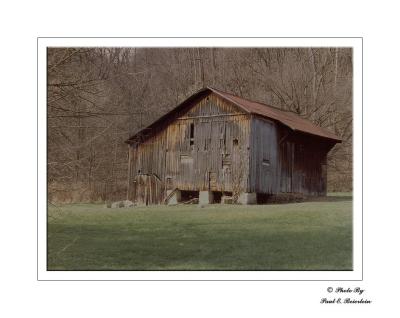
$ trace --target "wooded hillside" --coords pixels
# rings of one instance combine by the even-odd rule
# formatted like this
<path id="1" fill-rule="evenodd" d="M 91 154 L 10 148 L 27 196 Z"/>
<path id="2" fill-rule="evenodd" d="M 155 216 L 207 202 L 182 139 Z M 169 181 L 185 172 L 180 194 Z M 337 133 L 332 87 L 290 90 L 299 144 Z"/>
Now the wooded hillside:
<path id="1" fill-rule="evenodd" d="M 348 191 L 352 188 L 352 50 L 347 48 L 98 48 L 48 48 L 48 180 L 50 201 L 99 201 L 120 199 L 125 197 L 127 181 L 127 146 L 124 142 L 127 138 L 173 108 L 202 87 L 209 86 L 244 97 L 288 110 L 331 130 L 343 139 L 343 143 L 335 146 L 328 157 L 328 191 Z"/>

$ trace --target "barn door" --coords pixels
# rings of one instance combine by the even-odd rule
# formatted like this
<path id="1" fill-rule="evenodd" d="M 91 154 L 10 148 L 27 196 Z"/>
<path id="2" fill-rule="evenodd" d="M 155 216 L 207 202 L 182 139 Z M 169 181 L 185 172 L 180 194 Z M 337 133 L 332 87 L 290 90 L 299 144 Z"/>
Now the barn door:
<path id="1" fill-rule="evenodd" d="M 140 174 L 135 177 L 134 182 L 134 193 L 133 198 L 135 203 L 139 205 L 149 205 L 158 204 L 162 203 L 162 201 L 164 194 L 164 187 L 161 181 L 156 175 L 152 174 L 148 175 L 144 174 Z"/>

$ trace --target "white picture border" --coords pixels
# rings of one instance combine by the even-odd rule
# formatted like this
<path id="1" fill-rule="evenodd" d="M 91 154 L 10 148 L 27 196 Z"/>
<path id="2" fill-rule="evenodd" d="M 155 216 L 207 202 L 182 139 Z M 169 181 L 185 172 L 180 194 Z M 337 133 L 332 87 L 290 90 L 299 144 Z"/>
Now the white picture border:
<path id="1" fill-rule="evenodd" d="M 363 78 L 363 47 L 362 38 L 225 38 L 60 38 L 54 38 L 38 37 L 37 44 L 38 134 L 38 195 L 37 228 L 37 280 L 233 280 L 310 281 L 358 281 L 363 279 L 363 234 L 362 161 L 363 141 L 362 130 Z M 46 92 L 47 84 L 46 51 L 47 47 L 119 47 L 254 47 L 353 47 L 353 174 L 354 178 L 353 185 L 353 271 L 47 271 L 46 265 L 47 257 L 47 182 L 46 178 L 47 168 L 47 113 Z"/>

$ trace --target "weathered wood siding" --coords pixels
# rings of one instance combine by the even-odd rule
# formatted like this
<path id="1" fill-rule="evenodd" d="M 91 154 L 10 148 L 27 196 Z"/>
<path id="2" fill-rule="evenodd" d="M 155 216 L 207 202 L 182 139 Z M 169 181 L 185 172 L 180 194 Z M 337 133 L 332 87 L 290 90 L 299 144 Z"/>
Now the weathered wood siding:
<path id="1" fill-rule="evenodd" d="M 155 174 L 164 184 L 165 190 L 177 188 L 184 190 L 199 191 L 203 190 L 220 191 L 232 191 L 234 187 L 238 187 L 243 191 L 248 191 L 249 177 L 249 151 L 250 121 L 249 115 L 214 94 L 210 94 L 194 104 L 189 111 L 170 122 L 168 126 L 144 142 L 130 147 L 130 162 L 129 177 L 130 183 L 134 181 L 137 175 L 144 174 Z M 133 194 L 131 193 L 127 196 L 132 198 Z M 128 189 L 134 189 L 131 184 Z"/>
<path id="2" fill-rule="evenodd" d="M 148 175 L 144 174 L 139 174 L 141 175 L 137 175 L 133 181 L 131 191 L 132 195 L 135 199 L 136 203 L 144 205 L 159 204 L 163 202 L 164 194 L 164 187 L 162 181 L 152 174 Z"/>
<path id="3" fill-rule="evenodd" d="M 144 141 L 130 145 L 129 166 L 128 198 L 151 203 L 161 203 L 166 196 L 167 190 L 177 189 L 195 191 L 253 192 L 267 194 L 290 193 L 302 193 L 308 195 L 326 195 L 326 155 L 334 144 L 324 139 L 295 132 L 275 121 L 258 116 L 245 113 L 236 106 L 212 93 L 190 102 L 185 110 L 181 110 L 174 118 L 170 118 Z M 150 179 L 142 178 L 143 174 L 151 177 Z M 156 180 L 151 182 L 142 180 Z M 146 185 L 146 189 L 139 188 Z M 138 184 L 141 179 L 142 185 Z"/>
<path id="4" fill-rule="evenodd" d="M 302 193 L 308 195 L 326 195 L 326 156 L 332 145 L 320 139 L 294 132 L 272 121 L 255 116 L 251 121 L 250 152 L 250 192 L 254 192 L 267 194 L 290 193 Z"/>
<path id="5" fill-rule="evenodd" d="M 326 160 L 327 154 L 332 145 L 318 138 L 294 132 L 291 132 L 287 129 L 280 127 L 278 135 L 278 139 L 279 147 L 278 151 L 279 155 L 279 165 L 278 169 L 279 193 L 300 193 L 308 195 L 326 195 Z"/>
<path id="6" fill-rule="evenodd" d="M 277 193 L 279 184 L 277 177 L 278 162 L 277 131 L 277 124 L 273 121 L 254 116 L 251 121 L 250 150 L 250 169 L 249 173 L 250 177 L 250 192 L 253 192 L 269 194 Z"/>

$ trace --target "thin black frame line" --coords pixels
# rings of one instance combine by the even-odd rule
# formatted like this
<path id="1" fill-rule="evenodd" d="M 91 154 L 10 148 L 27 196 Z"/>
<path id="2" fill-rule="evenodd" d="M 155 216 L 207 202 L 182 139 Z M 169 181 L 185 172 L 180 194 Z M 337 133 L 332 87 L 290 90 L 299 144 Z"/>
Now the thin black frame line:
<path id="1" fill-rule="evenodd" d="M 37 230 L 37 281 L 363 281 L 364 273 L 364 259 L 363 224 L 363 148 L 363 74 L 363 37 L 37 37 Z M 286 280 L 53 280 L 39 279 L 39 263 L 38 226 L 39 222 L 38 199 L 39 195 L 38 178 L 39 173 L 38 170 L 38 148 L 39 136 L 38 130 L 39 96 L 39 38 L 62 38 L 60 39 L 68 38 L 101 38 L 122 38 L 126 39 L 133 38 L 153 39 L 174 38 L 185 38 L 189 39 L 208 38 L 220 38 L 239 39 L 254 38 L 258 39 L 279 38 L 287 39 L 290 38 L 298 38 L 302 39 L 313 38 L 323 39 L 330 38 L 336 38 L 343 39 L 347 38 L 356 39 L 361 39 L 361 61 L 362 65 L 361 70 L 361 74 L 362 90 L 361 95 L 362 107 L 361 111 L 362 139 L 361 163 L 362 167 L 361 184 L 361 188 L 362 230 L 361 228 L 362 236 L 362 261 L 361 280 Z M 46 154 L 47 152 L 47 134 L 46 132 Z M 48 186 L 46 182 L 46 198 L 47 196 Z M 46 215 L 48 215 L 48 207 L 46 207 Z M 47 166 L 46 168 L 46 180 L 47 178 Z M 46 225 L 46 234 L 47 232 L 47 223 Z M 47 267 L 47 258 L 46 260 L 46 269 Z M 47 116 L 46 118 L 46 126 L 47 124 Z M 165 273 L 169 271 L 161 271 Z M 247 271 L 239 271 L 243 273 Z M 46 91 L 46 97 L 47 95 L 47 89 Z"/>

